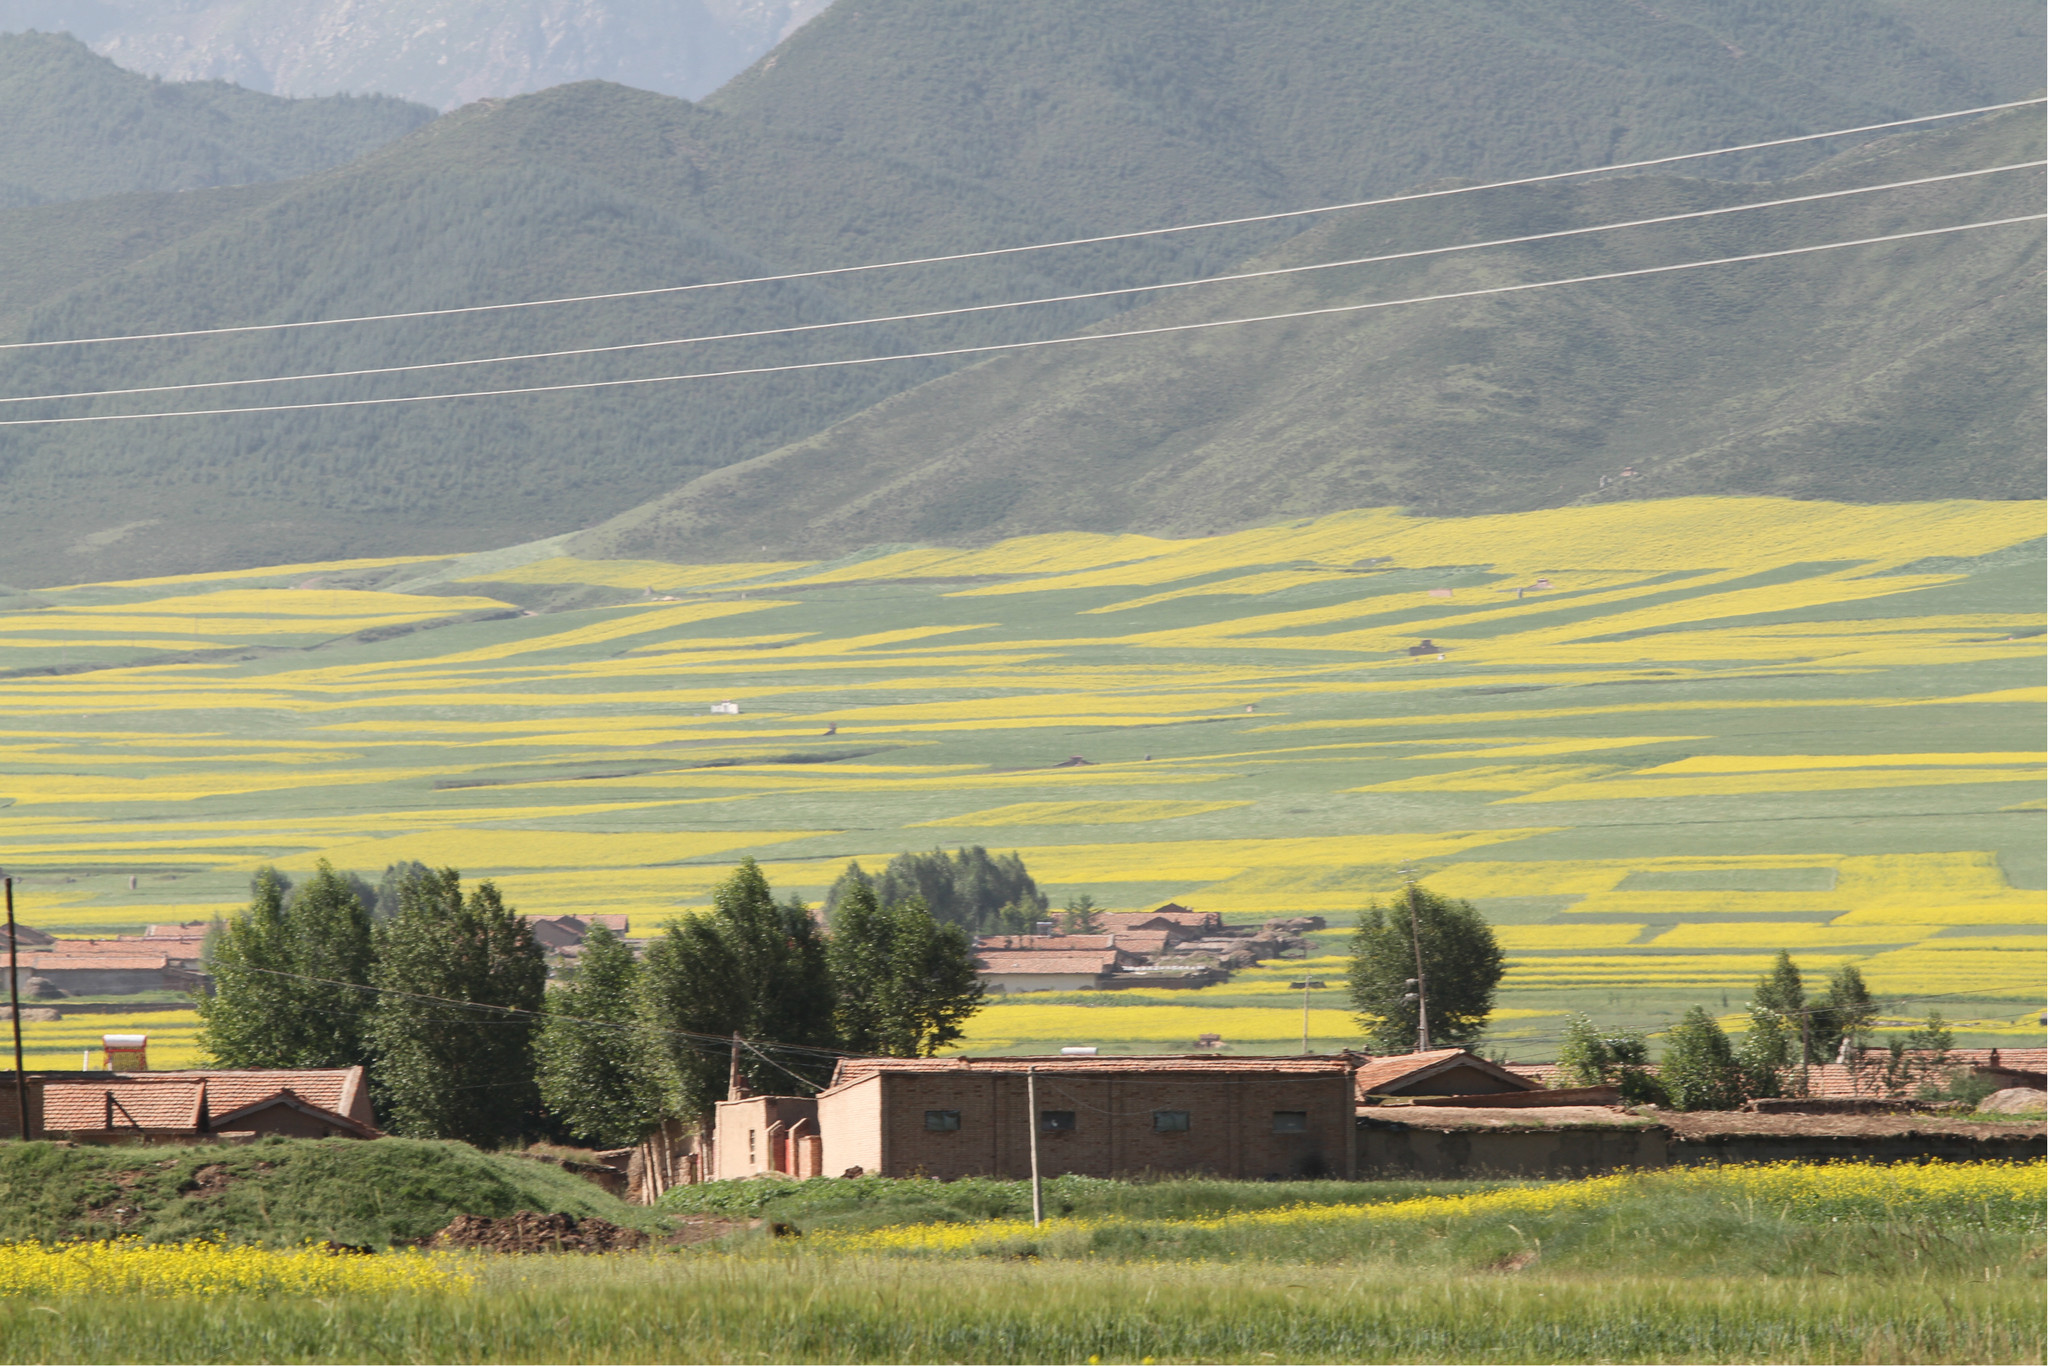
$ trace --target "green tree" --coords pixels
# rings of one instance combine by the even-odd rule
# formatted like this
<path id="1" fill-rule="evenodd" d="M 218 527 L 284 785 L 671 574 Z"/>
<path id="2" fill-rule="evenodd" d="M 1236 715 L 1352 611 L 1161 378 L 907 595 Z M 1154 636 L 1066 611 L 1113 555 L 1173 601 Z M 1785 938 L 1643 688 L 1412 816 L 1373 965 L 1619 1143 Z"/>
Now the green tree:
<path id="1" fill-rule="evenodd" d="M 250 907 L 210 930 L 205 955 L 213 990 L 197 997 L 201 1048 L 217 1066 L 243 1068 L 348 1067 L 365 1061 L 364 1032 L 372 997 L 360 987 L 371 979 L 371 927 L 359 880 L 337 872 L 323 860 L 310 881 L 295 890 L 275 868 L 261 868 L 254 878 Z"/>
<path id="2" fill-rule="evenodd" d="M 541 1100 L 578 1137 L 608 1148 L 636 1143 L 661 1122 L 663 1096 L 660 1077 L 637 1011 L 640 968 L 629 945 L 601 923 L 592 927 L 581 948 L 575 980 L 547 993 L 546 1016 L 535 1043 Z"/>
<path id="3" fill-rule="evenodd" d="M 950 856 L 940 849 L 925 853 L 904 853 L 891 860 L 874 884 L 878 899 L 882 906 L 921 899 L 939 921 L 958 925 L 972 934 L 1004 928 L 1018 919 L 1017 911 L 1029 909 L 1031 919 L 1042 917 L 1049 903 L 1016 853 L 994 857 L 981 845 L 958 849 Z"/>
<path id="4" fill-rule="evenodd" d="M 1750 1022 L 1736 1051 L 1736 1058 L 1746 1094 L 1755 1098 L 1783 1095 L 1786 1074 L 1796 1059 L 1797 1037 L 1786 1025 L 1785 1019 L 1778 1011 L 1753 1002 L 1750 1008 Z"/>
<path id="5" fill-rule="evenodd" d="M 1760 977 L 1752 996 L 1754 1005 L 1774 1013 L 1785 1031 L 1793 1038 L 1806 1040 L 1805 1062 L 1820 1061 L 1812 1044 L 1813 1031 L 1805 1017 L 1806 999 L 1802 973 L 1787 950 L 1780 948 L 1769 971 Z"/>
<path id="6" fill-rule="evenodd" d="M 1625 1103 L 1643 1103 L 1661 1099 L 1661 1093 L 1649 1068 L 1649 1047 L 1642 1034 L 1634 1031 L 1600 1031 L 1587 1015 L 1575 1013 L 1567 1017 L 1559 1059 L 1561 1078 L 1569 1086 L 1618 1085 Z"/>
<path id="7" fill-rule="evenodd" d="M 837 1023 L 841 1045 L 853 1052 L 902 1057 L 930 1056 L 962 1036 L 964 1022 L 979 1009 L 984 998 L 966 933 L 956 925 L 941 925 L 918 900 L 880 907 L 871 888 L 854 888 L 842 903 L 829 945 L 829 956 L 837 991 Z"/>
<path id="8" fill-rule="evenodd" d="M 1415 990 L 1408 983 L 1416 977 L 1417 941 L 1419 936 L 1431 1046 L 1462 1045 L 1476 1040 L 1486 1029 L 1498 983 L 1504 973 L 1504 956 L 1488 923 L 1471 903 L 1439 896 L 1413 885 L 1389 905 L 1374 903 L 1365 910 L 1353 939 L 1349 983 L 1351 1000 L 1374 1046 L 1390 1051 L 1413 1050 L 1418 1040 L 1418 1002 L 1406 998 Z"/>
<path id="9" fill-rule="evenodd" d="M 655 1029 L 676 1113 L 702 1116 L 725 1094 L 730 1055 L 722 1041 L 741 1036 L 740 1071 L 753 1092 L 785 1093 L 820 1084 L 830 1071 L 832 1059 L 823 1052 L 836 1046 L 835 992 L 823 934 L 801 901 L 778 904 L 759 866 L 750 858 L 714 890 L 711 912 L 672 919 L 644 954 L 641 995 L 646 1021 Z"/>
<path id="10" fill-rule="evenodd" d="M 1812 1015 L 1815 1048 L 1823 1058 L 1831 1061 L 1839 1058 L 1860 1067 L 1860 1053 L 1879 1012 L 1857 968 L 1852 964 L 1846 964 L 1829 975 L 1828 989 Z"/>
<path id="11" fill-rule="evenodd" d="M 841 905 L 854 890 L 864 888 L 871 894 L 874 887 L 874 880 L 862 867 L 858 861 L 851 861 L 828 890 L 824 905 L 824 915 L 828 925 L 836 926 Z"/>
<path id="12" fill-rule="evenodd" d="M 1744 1099 L 1743 1074 L 1729 1040 L 1712 1016 L 1703 1007 L 1693 1006 L 1668 1035 L 1657 1078 L 1673 1106 L 1682 1111 L 1735 1109 Z"/>
<path id="13" fill-rule="evenodd" d="M 457 870 L 444 869 L 403 883 L 396 915 L 376 925 L 373 982 L 380 992 L 370 1019 L 369 1038 L 376 1061 L 374 1074 L 388 1126 L 403 1134 L 489 1144 L 533 1131 L 539 1120 L 539 1097 L 534 1074 L 533 1041 L 547 977 L 542 951 L 522 919 L 506 906 L 492 882 L 481 882 L 465 897 Z"/>
<path id="14" fill-rule="evenodd" d="M 1092 895 L 1082 894 L 1069 899 L 1064 908 L 1062 919 L 1063 933 L 1070 935 L 1088 935 L 1101 933 L 1101 924 L 1097 905 Z"/>

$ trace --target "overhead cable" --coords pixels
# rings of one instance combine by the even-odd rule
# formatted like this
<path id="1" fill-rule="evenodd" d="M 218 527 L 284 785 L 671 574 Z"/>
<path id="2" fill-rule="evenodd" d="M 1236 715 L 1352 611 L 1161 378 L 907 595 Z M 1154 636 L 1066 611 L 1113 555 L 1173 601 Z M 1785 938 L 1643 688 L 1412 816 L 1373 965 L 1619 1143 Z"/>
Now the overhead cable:
<path id="1" fill-rule="evenodd" d="M 356 408 L 634 387 L 689 381 L 835 369 L 886 363 L 1024 351 L 1074 344 L 1128 339 L 1348 314 L 1413 305 L 1514 294 L 1566 286 L 1650 276 L 1819 253 L 2042 221 L 2048 214 L 2040 213 L 1814 245 L 1566 278 L 1263 315 L 894 354 L 619 379 L 567 382 L 473 391 L 214 408 L 0 420 L 0 428 Z"/>
<path id="2" fill-rule="evenodd" d="M 1233 283 L 1528 244 L 1601 233 L 1668 224 L 1929 185 L 2048 165 L 2048 160 L 2036 160 L 1868 186 L 1469 243 L 1176 281 L 1037 298 L 763 329 L 548 351 L 333 371 L 61 393 L 0 397 L 0 404 L 10 404 L 193 391 L 253 385 L 369 377 L 522 362 L 570 358 L 903 323 L 1005 310 Z"/>
<path id="3" fill-rule="evenodd" d="M 2042 104 L 2048 97 L 2037 97 L 1922 116 L 1692 152 L 1487 183 L 1330 204 L 1301 209 L 1005 247 L 742 278 L 501 303 L 414 310 L 342 317 L 74 338 L 0 343 L 0 351 L 198 337 L 438 317 L 668 295 L 758 284 L 789 282 L 1006 256 L 1244 226 L 1568 180 L 1876 132 Z"/>

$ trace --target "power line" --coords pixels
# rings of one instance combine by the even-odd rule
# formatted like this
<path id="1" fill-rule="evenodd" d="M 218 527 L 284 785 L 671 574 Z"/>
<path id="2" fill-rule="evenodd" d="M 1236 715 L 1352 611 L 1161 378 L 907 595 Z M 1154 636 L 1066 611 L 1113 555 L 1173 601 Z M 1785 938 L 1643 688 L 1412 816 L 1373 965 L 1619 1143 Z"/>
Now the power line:
<path id="1" fill-rule="evenodd" d="M 2034 214 L 1815 245 L 1560 279 L 1246 317 L 897 354 L 610 380 L 572 382 L 449 393 L 201 409 L 0 420 L 0 428 L 352 408 L 609 389 L 698 380 L 812 371 L 887 363 L 1028 350 L 1079 343 L 1126 339 L 1355 313 L 1410 305 L 1513 294 L 1572 285 L 1642 277 L 1801 255 L 2042 221 L 2048 214 Z"/>
<path id="2" fill-rule="evenodd" d="M 0 351 L 196 337 L 438 317 L 667 295 L 768 283 L 778 283 L 1005 256 L 1243 226 L 1567 180 L 1882 131 L 2048 103 L 2048 96 L 1726 147 L 1488 183 L 1324 205 L 1302 209 L 1040 243 L 718 281 L 512 302 L 318 319 L 77 338 L 0 343 Z"/>
<path id="3" fill-rule="evenodd" d="M 1869 186 L 1461 244 L 1231 274 L 1046 297 L 764 329 L 549 351 L 325 372 L 36 395 L 0 397 L 0 404 L 10 404 L 193 391 L 252 385 L 354 378 L 607 354 L 725 341 L 744 340 L 907 322 L 1239 282 L 1542 242 L 1605 232 L 1668 224 L 1909 188 L 2048 165 L 2048 160 L 2036 160 Z"/>

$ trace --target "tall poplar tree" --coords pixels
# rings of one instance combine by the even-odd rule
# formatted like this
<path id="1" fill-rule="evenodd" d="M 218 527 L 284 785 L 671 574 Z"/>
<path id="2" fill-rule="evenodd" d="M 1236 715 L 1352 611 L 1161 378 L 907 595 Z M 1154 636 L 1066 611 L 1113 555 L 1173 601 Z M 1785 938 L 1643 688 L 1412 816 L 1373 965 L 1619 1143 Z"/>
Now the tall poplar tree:
<path id="1" fill-rule="evenodd" d="M 962 1036 L 964 1023 L 981 1007 L 984 995 L 966 933 L 959 926 L 939 923 L 919 899 L 880 906 L 873 887 L 855 886 L 842 898 L 829 945 L 829 957 L 837 992 L 836 1019 L 841 1046 L 852 1052 L 901 1057 L 930 1056 Z"/>
<path id="2" fill-rule="evenodd" d="M 212 991 L 197 998 L 201 1048 L 216 1065 L 235 1068 L 302 1068 L 348 1066 L 366 1061 L 365 1029 L 372 997 L 360 987 L 369 981 L 372 955 L 370 912 L 358 880 L 337 872 L 323 860 L 312 878 L 294 890 L 275 868 L 261 868 L 254 878 L 250 907 L 219 924 L 209 933 L 205 955 Z"/>
<path id="3" fill-rule="evenodd" d="M 637 1011 L 640 968 L 629 945 L 601 924 L 593 925 L 580 949 L 575 978 L 547 993 L 547 1016 L 535 1045 L 542 1101 L 579 1137 L 610 1148 L 638 1142 L 661 1121 L 663 1096 L 655 1060 Z"/>
<path id="4" fill-rule="evenodd" d="M 534 1131 L 539 1124 L 539 1097 L 535 1079 L 533 1041 L 547 974 L 542 952 L 524 921 L 504 902 L 492 882 L 481 882 L 465 896 L 456 869 L 444 869 L 404 882 L 395 915 L 376 926 L 373 984 L 380 991 L 370 1019 L 369 1038 L 377 1062 L 373 1073 L 386 1126 L 406 1135 L 491 1144 Z"/>
<path id="5" fill-rule="evenodd" d="M 836 996 L 822 930 L 801 901 L 778 903 L 758 865 L 749 857 L 715 891 L 710 912 L 672 919 L 645 952 L 641 993 L 643 1009 L 664 1061 L 677 1113 L 700 1116 L 725 1095 L 732 1045 L 720 1043 L 736 1035 L 748 1042 L 738 1046 L 740 1072 L 754 1093 L 807 1093 L 830 1076 L 830 1052 L 806 1053 L 802 1049 L 830 1050 L 838 1043 L 834 1020 Z M 763 1047 L 771 1044 L 796 1046 L 797 1051 Z"/>

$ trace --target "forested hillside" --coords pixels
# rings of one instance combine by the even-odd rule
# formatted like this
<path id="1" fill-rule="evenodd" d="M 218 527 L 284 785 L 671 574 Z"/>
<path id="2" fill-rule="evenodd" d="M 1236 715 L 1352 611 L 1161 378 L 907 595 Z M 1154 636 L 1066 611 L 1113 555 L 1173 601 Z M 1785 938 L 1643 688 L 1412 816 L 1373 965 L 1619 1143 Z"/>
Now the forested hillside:
<path id="1" fill-rule="evenodd" d="M 1043 350 L 993 360 L 893 399 L 792 447 L 717 472 L 578 539 L 579 554 L 652 558 L 832 555 L 879 541 L 974 542 L 1055 529 L 1199 535 L 1347 507 L 1397 505 L 1432 514 L 1465 515 L 1619 499 L 1736 492 L 1851 501 L 2043 497 L 2042 246 L 2038 221 L 1972 234 L 1522 294 Z M 2041 173 L 2026 172 L 1450 257 L 1331 270 L 1192 291 L 1112 320 L 1102 331 L 1247 317 L 1610 272 L 2024 215 L 2039 209 Z M 1954 130 L 1889 139 L 1788 181 L 1752 186 L 1648 175 L 1341 217 L 1253 263 L 1255 268 L 1294 266 L 1686 212 L 2042 159 L 2041 116 L 2024 109 Z"/>
<path id="2" fill-rule="evenodd" d="M 1995 26 L 2030 22 L 1998 0 L 1944 38 L 1878 0 L 1824 0 L 1791 18 L 1745 0 L 1636 4 L 1367 6 L 1332 3 L 1029 5 L 868 0 L 829 11 L 703 106 L 592 81 L 462 109 L 349 166 L 285 185 L 37 206 L 0 214 L 0 339 L 45 339 L 386 312 L 682 284 L 1013 244 L 1393 192 L 1429 181 L 1541 172 L 1952 108 L 2014 93 L 2012 64 L 1989 60 Z M 1231 478 L 1169 476 L 1088 511 L 1186 527 L 1273 506 L 1216 488 L 1275 487 L 1296 477 L 1270 453 L 1349 473 L 1306 481 L 1296 499 L 1409 499 L 1443 511 L 1578 496 L 1582 471 L 1528 484 L 1520 451 L 1656 448 L 1655 421 L 1628 430 L 1579 404 L 1646 402 L 1683 442 L 1723 419 L 1742 366 L 1693 375 L 1666 358 L 1602 376 L 1590 341 L 1554 383 L 1556 305 L 1544 303 L 1531 333 L 1495 335 L 1455 311 L 1424 311 L 1302 336 L 1291 362 L 1240 363 L 1271 340 L 1129 349 L 1111 363 L 1144 373 L 1097 426 L 1063 362 L 1046 364 L 1031 423 L 1013 429 L 982 404 L 1009 361 L 951 380 L 983 398 L 940 412 L 925 385 L 973 358 L 503 399 L 0 431 L 0 579 L 29 584 L 357 555 L 471 549 L 587 528 L 739 462 L 772 456 L 777 495 L 738 517 L 705 512 L 715 481 L 684 493 L 694 510 L 642 545 L 678 556 L 725 554 L 781 536 L 968 535 L 1073 515 L 1096 449 L 1209 451 Z M 1704 204 L 1752 190 L 1656 185 L 1468 202 L 1455 211 L 1268 227 L 700 294 L 224 338 L 13 352 L 4 394 L 64 393 L 510 355 L 777 327 L 1190 278 L 1258 257 L 1292 262 L 1361 241 L 1440 241 L 1677 199 Z M 6 407 L 8 418 L 356 399 L 653 376 L 1054 336 L 1101 322 L 1132 301 L 1111 298 L 1012 313 L 429 372 Z M 1424 414 L 1417 395 L 1465 382 L 1534 400 L 1555 429 L 1462 447 L 1425 491 L 1365 451 L 1334 458 L 1363 422 L 1406 411 L 1403 442 L 1488 431 L 1483 403 L 1455 422 Z M 850 504 L 934 459 L 1041 461 L 1063 486 L 1007 483 Z M 1898 289 L 1902 318 L 2012 266 L 1992 245 L 1930 249 Z M 1883 339 L 1874 315 L 1846 319 L 1840 372 L 1779 347 L 1757 371 L 1800 391 L 1806 414 Z M 1371 276 L 1390 289 L 1636 251 L 1605 243 Z M 1996 413 L 1975 402 L 1928 432 L 1929 449 L 1963 442 L 1978 473 L 2014 460 Z M 1707 328 L 1681 345 L 1752 346 L 1742 329 L 1652 288 L 1650 313 L 1613 317 L 1614 328 Z M 887 430 L 887 458 L 853 473 L 786 451 L 901 394 L 826 440 L 850 452 Z M 1797 173 L 1840 144 L 1696 169 L 1736 179 Z M 1178 317 L 1267 297 L 1229 287 L 1153 307 Z M 1809 306 L 1864 308 L 1845 266 L 1831 266 Z M 1732 318 L 1765 301 L 1749 275 L 1709 285 Z M 1995 388 L 2026 372 L 2024 344 L 1978 364 Z M 1355 274 L 1279 288 L 1335 298 L 1365 287 Z M 1756 238 L 1759 228 L 1656 239 L 1670 249 Z M 1236 420 L 1259 430 L 1210 449 L 1191 435 Z M 1227 376 L 1189 362 L 1210 353 L 1241 358 Z M 1762 492 L 1717 464 L 1705 482 Z M 1860 423 L 1869 405 L 1842 392 L 1831 398 Z M 1736 425 L 1780 419 L 1760 398 Z M 1854 482 L 1864 497 L 1908 487 Z"/>
<path id="3" fill-rule="evenodd" d="M 345 163 L 412 130 L 434 116 L 430 108 L 383 96 L 286 100 L 218 81 L 163 83 L 123 70 L 63 33 L 0 34 L 0 201 L 2 207 L 142 191 L 177 191 L 296 178 Z"/>

